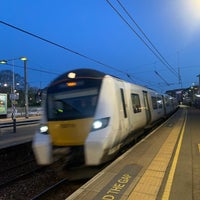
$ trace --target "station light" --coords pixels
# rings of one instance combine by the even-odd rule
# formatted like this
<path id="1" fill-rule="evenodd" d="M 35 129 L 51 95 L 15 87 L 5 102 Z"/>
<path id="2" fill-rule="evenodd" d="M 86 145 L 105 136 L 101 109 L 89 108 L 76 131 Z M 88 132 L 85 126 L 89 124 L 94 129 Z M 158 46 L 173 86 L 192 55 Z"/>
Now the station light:
<path id="1" fill-rule="evenodd" d="M 23 61 L 29 60 L 25 57 L 20 57 L 19 59 Z"/>
<path id="2" fill-rule="evenodd" d="M 5 60 L 0 60 L 0 64 L 7 64 L 7 61 Z"/>

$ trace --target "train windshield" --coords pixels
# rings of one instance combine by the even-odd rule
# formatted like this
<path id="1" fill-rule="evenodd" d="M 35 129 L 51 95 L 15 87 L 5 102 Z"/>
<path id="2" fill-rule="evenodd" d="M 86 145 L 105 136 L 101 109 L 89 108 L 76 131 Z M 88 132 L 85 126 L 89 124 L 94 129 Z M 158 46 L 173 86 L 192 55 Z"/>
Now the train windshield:
<path id="1" fill-rule="evenodd" d="M 95 116 L 94 115 L 94 114 L 97 102 L 98 94 L 98 88 L 87 88 L 83 89 L 73 90 L 62 92 L 64 91 L 58 92 L 49 93 L 47 97 L 47 110 L 48 120 L 68 120 L 86 118 Z"/>
<path id="2" fill-rule="evenodd" d="M 93 70 L 80 69 L 73 72 L 67 73 L 62 75 L 53 81 L 47 90 L 46 106 L 47 112 L 47 116 L 48 120 L 52 121 L 57 120 L 69 120 L 87 118 L 94 117 L 95 111 L 102 82 L 104 75 L 103 73 Z"/>

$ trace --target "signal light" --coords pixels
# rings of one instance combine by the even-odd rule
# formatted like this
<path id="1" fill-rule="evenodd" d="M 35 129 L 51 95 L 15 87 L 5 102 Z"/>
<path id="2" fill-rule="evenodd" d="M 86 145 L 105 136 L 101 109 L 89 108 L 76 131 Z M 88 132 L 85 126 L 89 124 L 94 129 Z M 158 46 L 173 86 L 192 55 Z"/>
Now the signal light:
<path id="1" fill-rule="evenodd" d="M 77 83 L 75 82 L 68 82 L 65 84 L 69 87 L 73 87 L 77 85 Z"/>

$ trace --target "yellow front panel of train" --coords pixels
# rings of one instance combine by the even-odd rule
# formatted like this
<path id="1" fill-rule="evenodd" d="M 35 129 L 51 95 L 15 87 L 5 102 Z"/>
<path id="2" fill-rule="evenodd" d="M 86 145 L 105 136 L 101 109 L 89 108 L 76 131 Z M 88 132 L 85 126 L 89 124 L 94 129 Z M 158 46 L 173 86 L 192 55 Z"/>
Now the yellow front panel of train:
<path id="1" fill-rule="evenodd" d="M 48 127 L 49 133 L 51 136 L 53 145 L 60 146 L 65 146 L 82 145 L 84 144 L 87 137 L 90 131 L 93 120 L 93 118 L 87 118 L 85 119 L 81 119 L 66 121 L 52 121 L 48 122 Z"/>

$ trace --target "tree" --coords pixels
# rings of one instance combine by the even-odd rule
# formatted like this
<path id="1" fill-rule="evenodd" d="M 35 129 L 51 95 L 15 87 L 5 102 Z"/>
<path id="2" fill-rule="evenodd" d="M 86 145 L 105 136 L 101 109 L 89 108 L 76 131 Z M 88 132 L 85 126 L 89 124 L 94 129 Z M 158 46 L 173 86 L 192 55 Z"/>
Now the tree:
<path id="1" fill-rule="evenodd" d="M 13 72 L 10 70 L 4 70 L 0 71 L 0 87 L 5 87 L 7 85 L 8 88 L 12 89 L 13 85 Z M 15 87 L 16 89 L 16 86 L 20 89 L 24 88 L 24 78 L 19 75 L 20 74 L 14 73 Z"/>
<path id="2" fill-rule="evenodd" d="M 10 70 L 4 70 L 0 71 L 0 93 L 6 93 L 8 96 L 8 107 L 12 107 L 12 103 L 9 97 L 11 93 L 14 93 L 18 95 L 19 99 L 15 102 L 17 107 L 24 107 L 25 103 L 25 99 L 24 84 L 24 78 L 20 75 L 16 73 L 14 73 L 14 77 L 15 83 L 14 87 L 15 91 L 13 91 L 13 72 Z M 35 96 L 36 96 L 38 89 L 39 88 L 28 86 L 28 95 L 29 105 L 32 106 L 38 106 Z"/>

